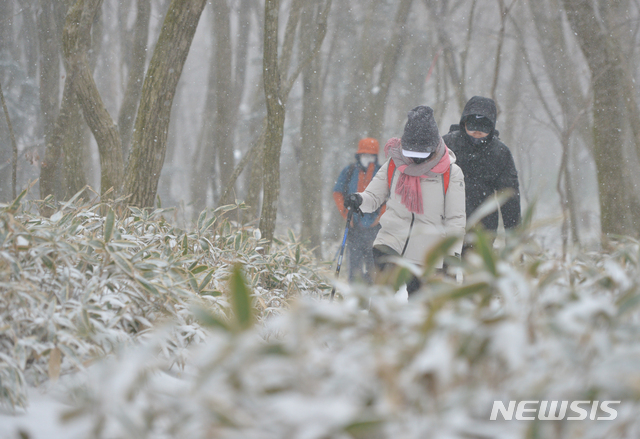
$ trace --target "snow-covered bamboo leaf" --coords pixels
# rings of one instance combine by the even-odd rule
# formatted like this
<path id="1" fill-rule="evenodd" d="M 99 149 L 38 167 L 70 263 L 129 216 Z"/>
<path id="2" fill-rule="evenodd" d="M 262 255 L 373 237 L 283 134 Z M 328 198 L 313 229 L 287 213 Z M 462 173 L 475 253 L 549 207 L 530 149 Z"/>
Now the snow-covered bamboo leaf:
<path id="1" fill-rule="evenodd" d="M 458 242 L 459 242 L 460 238 L 456 236 L 448 236 L 440 241 L 437 245 L 433 246 L 426 255 L 424 263 L 425 270 L 429 272 L 433 270 L 438 262 L 442 260 L 445 256 L 449 254 L 450 249 Z"/>
<path id="2" fill-rule="evenodd" d="M 19 208 L 21 204 L 22 200 L 26 195 L 28 191 L 29 188 L 25 188 L 10 205 L 6 208 L 4 209 L 11 213 L 16 213 Z"/>
<path id="3" fill-rule="evenodd" d="M 111 239 L 115 222 L 115 214 L 113 210 L 109 209 L 106 216 L 104 227 L 104 234 L 103 232 L 104 240 L 105 242 L 109 242 Z"/>
<path id="4" fill-rule="evenodd" d="M 135 242 L 128 241 L 122 240 L 111 240 L 110 245 L 115 249 L 135 249 L 139 247 L 139 244 Z"/>
<path id="5" fill-rule="evenodd" d="M 206 288 L 211 280 L 212 277 L 215 270 L 216 269 L 211 269 L 207 275 L 204 278 L 196 290 L 200 293 Z"/>
<path id="6" fill-rule="evenodd" d="M 206 265 L 197 265 L 199 266 L 195 266 L 189 270 L 193 275 L 196 275 L 210 268 Z"/>
<path id="7" fill-rule="evenodd" d="M 111 253 L 111 256 L 117 266 L 124 272 L 129 276 L 133 276 L 134 272 L 132 264 L 118 253 Z"/>
<path id="8" fill-rule="evenodd" d="M 479 292 L 486 291 L 490 288 L 489 284 L 485 282 L 477 282 L 479 283 L 474 283 L 455 288 L 448 292 L 447 291 L 447 296 L 452 299 L 459 299 Z"/>
<path id="9" fill-rule="evenodd" d="M 253 325 L 253 306 L 251 302 L 251 295 L 243 276 L 241 264 L 236 264 L 233 269 L 229 283 L 230 293 L 235 319 L 238 329 L 243 330 L 247 329 Z"/>
<path id="10" fill-rule="evenodd" d="M 182 245 L 183 253 L 182 251 L 183 257 L 185 254 L 186 256 L 189 250 L 187 234 L 185 234 L 182 241 Z"/>
<path id="11" fill-rule="evenodd" d="M 206 219 L 207 215 L 207 211 L 205 210 L 200 213 L 200 214 L 197 221 L 197 228 L 200 233 L 203 233 L 203 229 L 204 223 Z"/>
<path id="12" fill-rule="evenodd" d="M 212 227 L 217 220 L 217 217 L 213 216 L 215 217 L 210 218 L 204 223 L 202 228 L 200 231 L 201 234 L 203 234 Z"/>
<path id="13" fill-rule="evenodd" d="M 478 252 L 482 258 L 487 269 L 493 276 L 497 276 L 497 271 L 496 256 L 490 244 L 490 240 L 487 235 L 484 231 L 481 231 L 476 234 L 476 242 L 475 246 Z"/>
<path id="14" fill-rule="evenodd" d="M 223 295 L 222 294 L 220 291 L 215 290 L 201 290 L 199 295 L 216 297 Z"/>
<path id="15" fill-rule="evenodd" d="M 200 238 L 198 241 L 200 245 L 200 246 L 204 252 L 208 252 L 211 247 L 210 244 L 206 238 Z"/>
<path id="16" fill-rule="evenodd" d="M 138 275 L 135 275 L 135 280 L 146 290 L 155 295 L 159 295 L 159 292 L 157 288 L 150 282 L 142 276 Z"/>
<path id="17" fill-rule="evenodd" d="M 189 271 L 188 274 L 188 280 L 191 287 L 194 292 L 197 292 L 198 290 L 198 284 L 197 280 L 191 271 Z"/>
<path id="18" fill-rule="evenodd" d="M 225 322 L 217 316 L 214 315 L 207 310 L 201 307 L 193 307 L 192 311 L 198 322 L 204 326 L 223 329 L 229 331 L 230 329 L 226 322 Z"/>

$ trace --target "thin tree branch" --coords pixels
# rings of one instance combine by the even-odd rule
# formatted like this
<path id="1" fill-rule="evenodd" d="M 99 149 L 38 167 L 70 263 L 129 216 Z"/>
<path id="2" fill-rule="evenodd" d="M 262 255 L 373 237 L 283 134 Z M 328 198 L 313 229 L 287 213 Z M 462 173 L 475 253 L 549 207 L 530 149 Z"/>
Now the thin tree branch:
<path id="1" fill-rule="evenodd" d="M 311 54 L 301 62 L 295 71 L 287 81 L 281 88 L 280 97 L 283 103 L 286 103 L 289 94 L 297 78 L 303 70 L 319 52 L 327 29 L 326 22 L 332 2 L 332 0 L 328 0 L 321 14 L 321 18 L 318 24 L 318 34 L 316 37 L 316 45 Z M 245 154 L 235 168 L 228 181 L 224 189 L 221 199 L 221 204 L 227 204 L 230 202 L 229 197 L 237 179 L 246 167 L 264 146 L 266 134 L 266 115 L 262 124 L 261 134 L 251 148 Z M 296 29 L 293 25 L 294 21 L 289 17 L 287 32 L 291 29 Z M 297 16 L 295 20 L 296 27 L 299 20 L 300 10 L 296 12 Z M 286 62 L 279 63 L 281 67 L 290 62 L 287 58 Z M 283 58 L 288 50 L 283 50 Z M 296 2 L 301 4 L 301 0 Z"/>
<path id="2" fill-rule="evenodd" d="M 223 191 L 221 199 L 221 205 L 228 204 L 230 203 L 229 196 L 232 191 L 236 181 L 247 165 L 255 158 L 262 147 L 264 147 L 264 143 L 266 134 L 266 115 L 263 120 L 261 132 L 259 136 L 256 140 L 253 145 L 245 154 L 235 168 L 228 181 Z"/>
<path id="3" fill-rule="evenodd" d="M 18 152 L 17 145 L 14 132 L 8 111 L 4 95 L 0 83 L 0 97 L 2 105 L 9 131 L 12 145 L 13 156 L 12 157 L 12 197 L 14 200 L 17 196 L 16 190 L 17 174 L 17 158 Z"/>
<path id="4" fill-rule="evenodd" d="M 518 42 L 521 48 L 521 52 L 524 59 L 524 63 L 526 66 L 533 85 L 544 108 L 553 126 L 558 133 L 562 132 L 562 129 L 556 120 L 552 111 L 549 106 L 540 86 L 536 76 L 532 69 L 532 62 L 530 62 L 528 51 L 524 43 L 524 37 L 522 31 L 517 23 L 512 19 L 512 24 L 516 30 L 518 37 Z"/>
<path id="5" fill-rule="evenodd" d="M 461 85 L 463 89 L 462 92 L 464 98 L 464 86 L 466 79 L 466 70 L 469 50 L 470 50 L 472 34 L 476 6 L 477 4 L 477 0 L 474 0 L 472 4 L 471 9 L 469 14 L 469 18 L 467 26 L 467 33 L 464 48 L 460 56 L 461 72 L 460 76 L 462 81 Z M 466 103 L 466 97 L 463 104 Z"/>
<path id="6" fill-rule="evenodd" d="M 501 14 L 501 25 L 498 37 L 498 45 L 496 51 L 496 60 L 494 70 L 494 76 L 491 91 L 491 97 L 496 103 L 498 114 L 500 113 L 500 106 L 496 95 L 501 65 L 501 54 L 504 43 L 507 19 L 513 7 L 517 0 L 513 0 L 510 6 L 505 7 L 504 0 L 498 0 Z"/>
<path id="7" fill-rule="evenodd" d="M 293 52 L 293 48 L 295 40 L 296 29 L 300 20 L 300 16 L 303 4 L 303 0 L 293 0 L 291 5 L 284 36 L 281 53 L 278 63 L 278 67 L 281 78 L 286 78 L 290 65 Z M 285 96 L 284 92 L 281 96 Z"/>
<path id="8" fill-rule="evenodd" d="M 297 67 L 293 74 L 288 79 L 282 89 L 283 92 L 281 96 L 286 100 L 295 82 L 302 71 L 313 59 L 320 51 L 327 29 L 327 19 L 332 2 L 332 0 L 328 0 L 323 11 L 321 12 L 317 26 L 316 44 L 312 51 Z"/>

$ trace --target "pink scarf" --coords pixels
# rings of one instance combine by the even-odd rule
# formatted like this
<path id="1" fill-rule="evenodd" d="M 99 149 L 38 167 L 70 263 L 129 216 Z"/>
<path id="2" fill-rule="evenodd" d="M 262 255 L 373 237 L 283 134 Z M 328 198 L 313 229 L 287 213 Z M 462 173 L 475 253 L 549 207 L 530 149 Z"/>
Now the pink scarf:
<path id="1" fill-rule="evenodd" d="M 424 214 L 421 186 L 421 178 L 432 178 L 440 174 L 444 174 L 449 168 L 451 163 L 447 147 L 441 137 L 440 142 L 434 154 L 425 162 L 418 164 L 414 163 L 412 159 L 404 156 L 402 153 L 401 139 L 397 138 L 392 138 L 387 143 L 384 149 L 386 157 L 392 159 L 400 172 L 395 191 L 396 194 L 401 196 L 401 201 L 411 213 Z"/>

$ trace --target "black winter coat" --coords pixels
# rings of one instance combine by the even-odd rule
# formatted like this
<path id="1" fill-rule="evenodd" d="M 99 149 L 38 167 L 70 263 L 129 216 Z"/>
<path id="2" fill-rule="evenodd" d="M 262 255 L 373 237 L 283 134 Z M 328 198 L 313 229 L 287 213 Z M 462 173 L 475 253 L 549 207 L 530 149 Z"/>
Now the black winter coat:
<path id="1" fill-rule="evenodd" d="M 507 146 L 499 140 L 497 130 L 492 132 L 487 143 L 480 145 L 472 145 L 468 136 L 461 125 L 456 125 L 452 125 L 449 133 L 443 137 L 446 144 L 456 155 L 457 163 L 464 173 L 466 192 L 466 212 L 467 218 L 490 196 L 503 189 L 512 188 L 516 193 L 501 208 L 504 226 L 508 229 L 518 225 L 521 218 L 521 213 L 519 185 L 516 167 L 511 153 Z M 493 101 L 487 98 L 474 97 L 466 105 L 461 118 L 462 125 L 467 116 L 475 114 L 482 114 L 491 119 L 495 126 L 496 113 Z M 499 219 L 497 211 L 484 218 L 482 222 L 486 229 L 493 231 L 497 230 Z"/>
<path id="2" fill-rule="evenodd" d="M 520 224 L 520 187 L 518 183 L 518 172 L 509 148 L 498 139 L 498 131 L 494 129 L 487 138 L 488 142 L 478 145 L 473 145 L 468 134 L 464 130 L 465 119 L 474 115 L 482 115 L 490 119 L 495 128 L 497 111 L 493 100 L 479 96 L 473 96 L 465 106 L 459 125 L 452 125 L 447 135 L 443 136 L 444 141 L 451 150 L 455 153 L 458 165 L 464 173 L 464 179 L 466 190 L 467 219 L 488 197 L 503 189 L 512 188 L 516 193 L 499 209 L 502 213 L 502 220 L 506 229 L 512 228 Z M 482 222 L 487 229 L 494 231 L 498 229 L 498 211 L 483 218 Z"/>
<path id="3" fill-rule="evenodd" d="M 500 208 L 505 228 L 512 228 L 520 224 L 520 188 L 518 182 L 518 173 L 509 148 L 497 138 L 497 132 L 487 145 L 478 146 L 470 145 L 461 130 L 459 125 L 452 125 L 449 134 L 443 136 L 444 141 L 456 156 L 456 162 L 464 174 L 464 180 L 466 193 L 467 219 L 485 199 L 501 189 L 512 188 L 516 194 Z M 484 218 L 482 222 L 487 229 L 495 231 L 498 227 L 498 212 L 494 212 Z"/>

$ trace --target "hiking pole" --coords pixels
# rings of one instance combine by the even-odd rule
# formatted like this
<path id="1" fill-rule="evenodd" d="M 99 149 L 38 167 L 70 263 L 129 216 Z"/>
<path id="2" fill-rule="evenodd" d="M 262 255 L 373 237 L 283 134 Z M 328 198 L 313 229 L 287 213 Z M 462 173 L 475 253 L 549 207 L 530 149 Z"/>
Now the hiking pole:
<path id="1" fill-rule="evenodd" d="M 341 247 L 338 259 L 336 270 L 336 280 L 339 276 L 344 252 L 350 223 L 353 215 L 353 210 L 349 207 L 347 217 L 345 230 Z M 333 301 L 335 293 L 336 287 L 334 286 L 331 292 L 330 301 Z"/>

